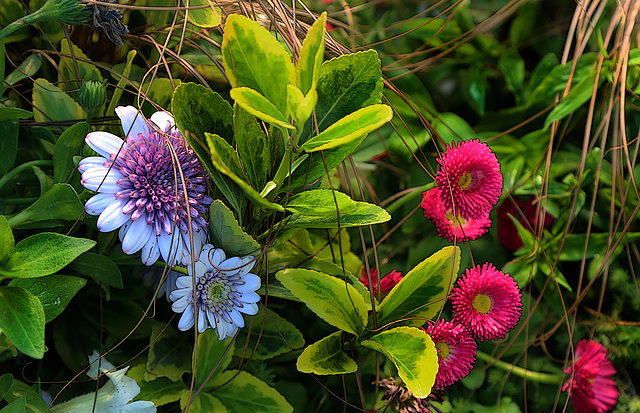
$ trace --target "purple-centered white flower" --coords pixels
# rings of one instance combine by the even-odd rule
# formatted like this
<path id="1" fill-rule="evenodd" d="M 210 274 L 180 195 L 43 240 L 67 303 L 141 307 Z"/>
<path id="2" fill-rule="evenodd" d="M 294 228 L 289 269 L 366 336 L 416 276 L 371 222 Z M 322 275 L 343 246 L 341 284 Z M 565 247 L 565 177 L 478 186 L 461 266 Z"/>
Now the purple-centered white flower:
<path id="1" fill-rule="evenodd" d="M 97 193 L 85 203 L 85 211 L 91 215 L 99 215 L 97 226 L 100 231 L 107 232 L 120 228 L 119 235 L 124 253 L 131 254 L 141 251 L 142 262 L 146 265 L 153 265 L 160 257 L 171 266 L 182 263 L 191 251 L 190 237 L 193 236 L 194 251 L 198 251 L 207 241 L 206 207 L 212 203 L 212 198 L 206 195 L 207 187 L 205 173 L 194 152 L 188 145 L 176 127 L 172 115 L 167 112 L 155 112 L 147 122 L 133 106 L 116 107 L 116 113 L 120 119 L 126 137 L 124 141 L 111 133 L 99 131 L 89 133 L 84 140 L 100 156 L 91 156 L 80 161 L 78 168 L 82 175 L 81 185 Z"/>
<path id="2" fill-rule="evenodd" d="M 201 333 L 210 328 L 215 329 L 220 340 L 234 336 L 238 329 L 244 327 L 244 321 L 242 313 L 254 316 L 258 311 L 258 304 L 260 298 L 256 291 L 260 288 L 261 282 L 258 276 L 249 272 L 255 264 L 255 258 L 251 256 L 227 258 L 223 250 L 214 248 L 211 244 L 206 244 L 194 265 L 187 264 L 189 276 L 179 277 L 176 281 L 177 289 L 171 292 L 170 299 L 174 302 L 172 306 L 173 311 L 177 313 L 183 313 L 178 324 L 178 328 L 183 331 L 190 329 L 196 322 L 195 308 L 197 307 L 197 329 Z M 195 286 L 195 306 L 194 303 L 194 284 Z"/>

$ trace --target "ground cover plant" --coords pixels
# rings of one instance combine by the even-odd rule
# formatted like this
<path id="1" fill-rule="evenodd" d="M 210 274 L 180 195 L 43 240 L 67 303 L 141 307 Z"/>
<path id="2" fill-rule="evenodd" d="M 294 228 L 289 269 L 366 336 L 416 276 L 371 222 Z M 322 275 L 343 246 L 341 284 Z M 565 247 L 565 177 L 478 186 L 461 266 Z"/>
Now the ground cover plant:
<path id="1" fill-rule="evenodd" d="M 0 412 L 352 412 L 640 412 L 637 390 L 640 358 L 640 291 L 635 271 L 640 237 L 638 179 L 640 60 L 637 2 L 458 1 L 312 0 L 305 2 L 155 1 L 3 0 L 0 9 L 0 356 Z"/>

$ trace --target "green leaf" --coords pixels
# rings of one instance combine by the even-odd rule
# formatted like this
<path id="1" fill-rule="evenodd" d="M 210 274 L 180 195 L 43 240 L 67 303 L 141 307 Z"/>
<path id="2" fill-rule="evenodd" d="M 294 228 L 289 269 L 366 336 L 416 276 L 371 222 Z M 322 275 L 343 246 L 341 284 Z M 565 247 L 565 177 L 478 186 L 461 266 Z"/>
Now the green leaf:
<path id="1" fill-rule="evenodd" d="M 9 254 L 10 254 L 14 247 L 15 243 L 14 237 L 11 229 L 5 216 L 0 214 L 0 267 Z"/>
<path id="2" fill-rule="evenodd" d="M 103 79 L 101 73 L 91 61 L 79 47 L 67 41 L 62 41 L 60 44 L 60 58 L 58 74 L 58 83 L 63 90 L 71 91 L 79 88 L 82 80 L 86 80 L 90 79 L 100 81 Z M 73 50 L 68 46 L 71 44 Z"/>
<path id="3" fill-rule="evenodd" d="M 27 279 L 23 278 L 12 280 L 8 285 L 12 287 L 19 287 L 28 291 L 39 299 L 44 310 L 46 324 L 62 313 L 71 300 L 77 293 L 81 289 L 86 285 L 86 280 L 78 277 L 54 274 L 44 277 Z"/>
<path id="4" fill-rule="evenodd" d="M 275 277 L 297 297 L 306 304 L 308 308 L 325 321 L 335 327 L 353 334 L 358 335 L 364 331 L 368 316 L 367 309 L 364 299 L 354 287 L 337 278 L 316 271 L 296 268 L 290 268 L 279 271 Z"/>
<path id="5" fill-rule="evenodd" d="M 114 113 L 116 106 L 120 103 L 122 94 L 125 89 L 130 83 L 129 79 L 133 65 L 133 60 L 137 54 L 136 50 L 131 50 L 127 53 L 125 65 L 122 71 L 122 75 L 116 72 L 112 72 L 115 76 L 120 78 L 115 88 L 107 109 L 106 113 L 110 115 Z"/>
<path id="6" fill-rule="evenodd" d="M 33 112 L 28 111 L 23 109 L 12 107 L 0 107 L 0 122 L 22 119 L 26 119 L 30 118 L 34 116 Z M 3 139 L 5 138 L 3 134 Z"/>
<path id="7" fill-rule="evenodd" d="M 221 200 L 214 200 L 209 207 L 209 214 L 210 232 L 213 244 L 222 249 L 231 256 L 239 256 L 257 253 L 261 247 L 251 236 L 244 232 L 238 223 L 233 214 Z"/>
<path id="8" fill-rule="evenodd" d="M 357 363 L 343 351 L 341 341 L 342 331 L 338 331 L 306 347 L 297 360 L 296 366 L 299 371 L 305 373 L 314 373 L 320 375 L 346 374 L 356 372 L 358 368 Z"/>
<path id="9" fill-rule="evenodd" d="M 220 136 L 213 134 L 205 133 L 210 152 L 210 158 L 212 163 L 216 169 L 236 183 L 249 199 L 256 205 L 270 210 L 274 210 L 282 212 L 285 209 L 280 205 L 270 202 L 237 175 L 236 171 L 240 169 L 237 158 L 237 152 L 226 142 Z"/>
<path id="10" fill-rule="evenodd" d="M 231 412 L 274 413 L 289 413 L 293 412 L 293 408 L 277 390 L 269 386 L 264 382 L 256 377 L 244 371 L 232 370 L 224 372 L 217 377 L 212 384 L 216 386 L 223 386 L 212 393 L 215 397 L 219 398 L 227 409 Z"/>
<path id="11" fill-rule="evenodd" d="M 295 124 L 297 129 L 303 128 L 304 124 L 311 116 L 317 102 L 317 92 L 315 88 L 311 89 L 306 96 L 303 93 L 296 85 L 288 84 L 287 87 L 287 97 L 288 111 L 293 118 Z"/>
<path id="12" fill-rule="evenodd" d="M 572 87 L 570 92 L 549 114 L 545 120 L 543 130 L 547 130 L 553 122 L 560 120 L 571 114 L 583 105 L 590 99 L 595 88 L 599 86 L 595 84 L 597 72 L 594 70 L 582 79 L 579 83 Z"/>
<path id="13" fill-rule="evenodd" d="M 86 116 L 82 108 L 67 94 L 59 88 L 53 85 L 45 79 L 37 79 L 34 84 L 33 93 L 34 120 L 39 123 L 43 122 L 77 120 L 83 120 Z"/>
<path id="14" fill-rule="evenodd" d="M 149 353 L 144 374 L 145 381 L 151 381 L 164 377 L 174 382 L 179 382 L 183 374 L 191 371 L 191 364 L 192 336 L 178 333 L 173 327 L 159 324 L 152 327 L 150 339 Z"/>
<path id="15" fill-rule="evenodd" d="M 405 318 L 412 317 L 407 323 L 417 326 L 423 325 L 426 319 L 430 319 L 435 316 L 443 305 L 450 290 L 457 277 L 460 264 L 460 249 L 456 246 L 448 246 L 435 253 L 417 265 L 405 275 L 384 299 L 377 309 L 378 319 L 378 325 L 385 325 Z"/>
<path id="16" fill-rule="evenodd" d="M 40 413 L 46 411 L 48 407 L 42 398 L 39 392 L 33 388 L 22 382 L 15 379 L 10 390 L 5 397 L 5 400 L 10 403 L 15 401 L 20 398 L 24 397 L 26 401 L 27 412 Z"/>
<path id="17" fill-rule="evenodd" d="M 431 338 L 422 329 L 409 327 L 398 327 L 381 333 L 368 340 L 362 341 L 362 345 L 384 354 L 396 366 L 399 375 L 409 390 L 418 398 L 424 398 L 430 395 L 438 369 L 438 360 L 436 348 Z"/>
<path id="18" fill-rule="evenodd" d="M 0 410 L 0 413 L 24 413 L 26 410 L 26 396 L 25 398 L 24 396 L 17 399 L 6 406 Z"/>
<path id="19" fill-rule="evenodd" d="M 53 161 L 54 165 L 54 181 L 57 183 L 62 182 L 66 182 L 75 170 L 72 157 L 80 155 L 84 144 L 84 140 L 89 130 L 89 125 L 85 122 L 80 122 L 64 130 L 56 142 L 54 149 Z"/>
<path id="20" fill-rule="evenodd" d="M 297 85 L 305 96 L 311 89 L 315 89 L 320 77 L 321 68 L 324 56 L 326 23 L 327 13 L 323 12 L 310 28 L 303 42 L 300 52 L 300 54 L 296 68 L 296 73 Z"/>
<path id="21" fill-rule="evenodd" d="M 264 187 L 266 181 L 271 169 L 270 154 L 268 148 L 267 138 L 262 128 L 255 117 L 236 104 L 233 109 L 234 111 L 234 139 L 241 165 L 247 177 L 248 181 L 254 189 L 259 190 Z M 269 139 L 277 139 L 272 136 Z"/>
<path id="22" fill-rule="evenodd" d="M 286 95 L 287 91 L 286 84 L 295 83 L 294 70 L 290 55 L 278 41 L 264 28 L 258 23 L 238 14 L 232 14 L 227 19 L 221 48 L 223 64 L 232 87 L 247 87 L 257 91 L 273 104 L 282 113 L 286 113 L 287 105 Z"/>
<path id="23" fill-rule="evenodd" d="M 217 334 L 213 329 L 208 329 L 203 333 L 198 335 L 198 346 L 197 361 L 195 373 L 195 382 L 197 387 L 204 384 L 209 375 L 212 374 L 209 382 L 205 386 L 205 390 L 217 387 L 211 382 L 222 373 L 230 365 L 234 351 L 234 343 L 233 338 L 228 338 L 222 341 L 218 339 Z"/>
<path id="24" fill-rule="evenodd" d="M 505 82 L 508 90 L 514 94 L 517 106 L 524 103 L 524 90 L 525 68 L 525 63 L 521 56 L 515 51 L 510 51 L 510 52 L 502 54 L 498 62 L 498 66 L 505 76 Z"/>
<path id="25" fill-rule="evenodd" d="M 115 288 L 123 288 L 122 275 L 118 266 L 110 259 L 106 256 L 92 252 L 85 252 L 79 256 L 69 264 L 69 268 L 72 269 L 80 274 Z"/>
<path id="26" fill-rule="evenodd" d="M 251 323 L 247 322 L 251 326 L 247 350 L 248 354 L 244 356 L 253 360 L 267 360 L 283 354 L 288 353 L 303 346 L 305 342 L 301 332 L 291 323 L 270 309 L 267 310 L 268 317 L 261 305 L 259 312 L 252 319 Z M 240 346 L 236 347 L 236 357 L 242 356 L 244 344 Z M 240 337 L 240 343 L 244 343 L 244 339 Z M 260 340 L 256 348 L 258 339 Z"/>
<path id="27" fill-rule="evenodd" d="M 13 382 L 13 376 L 9 373 L 7 373 L 0 376 L 0 400 L 3 400 L 5 396 L 10 390 L 12 386 Z"/>
<path id="28" fill-rule="evenodd" d="M 283 112 L 264 96 L 257 91 L 248 87 L 235 87 L 230 92 L 230 97 L 240 106 L 245 110 L 260 119 L 270 124 L 289 129 L 296 129 L 288 121 Z"/>
<path id="29" fill-rule="evenodd" d="M 200 392 L 189 405 L 188 412 L 193 413 L 226 413 L 229 412 L 219 399 L 208 393 Z M 180 400 L 180 408 L 184 410 L 190 397 L 190 391 L 184 391 Z"/>
<path id="30" fill-rule="evenodd" d="M 97 243 L 93 240 L 71 237 L 56 233 L 42 232 L 31 236 L 21 241 L 15 246 L 14 251 L 7 264 L 6 269 L 14 272 L 14 277 L 21 278 L 33 278 L 40 277 L 55 273 L 67 265 L 81 254 L 92 248 Z"/>
<path id="31" fill-rule="evenodd" d="M 16 120 L 12 121 L 0 122 L 0 136 L 3 136 L 0 140 L 0 176 L 2 176 L 12 168 L 16 159 L 18 150 L 19 124 Z"/>
<path id="32" fill-rule="evenodd" d="M 352 141 L 375 130 L 392 119 L 393 115 L 393 111 L 388 105 L 380 104 L 368 106 L 346 116 L 330 126 L 319 134 L 306 141 L 300 148 L 308 152 L 313 152 L 321 150 L 330 149 Z"/>
<path id="33" fill-rule="evenodd" d="M 61 225 L 58 221 L 71 221 L 79 219 L 84 212 L 84 207 L 73 187 L 65 183 L 56 183 L 35 202 L 27 208 L 16 215 L 9 219 L 10 226 L 15 229 L 40 228 L 47 228 Z"/>
<path id="34" fill-rule="evenodd" d="M 207 0 L 182 0 L 182 3 L 185 7 L 188 3 L 189 8 L 187 14 L 189 22 L 199 27 L 210 28 L 220 25 L 221 21 L 221 15 L 222 15 L 220 7 L 214 7 L 215 2 L 211 2 Z M 202 6 L 204 5 L 209 6 L 206 8 L 191 8 L 195 6 Z"/>
<path id="35" fill-rule="evenodd" d="M 182 381 L 175 383 L 166 378 L 158 378 L 150 382 L 145 381 L 143 377 L 146 369 L 146 364 L 143 363 L 136 366 L 131 367 L 126 375 L 135 379 L 140 388 L 140 393 L 135 397 L 133 401 L 145 400 L 152 401 L 156 407 L 158 407 L 180 400 L 182 394 L 187 389 L 185 385 Z"/>
<path id="36" fill-rule="evenodd" d="M 17 349 L 30 357 L 41 359 L 44 354 L 44 340 L 45 316 L 43 308 L 39 300 L 31 293 L 21 288 L 6 286 L 0 287 L 0 329 Z"/>
<path id="37" fill-rule="evenodd" d="M 43 60 L 41 54 L 31 54 L 14 70 L 10 74 L 6 76 L 5 81 L 6 85 L 12 86 L 23 80 L 33 76 L 37 73 L 41 66 Z"/>
<path id="38" fill-rule="evenodd" d="M 290 198 L 287 209 L 295 214 L 288 220 L 288 225 L 299 226 L 309 228 L 324 228 L 351 227 L 381 223 L 390 220 L 390 216 L 384 209 L 372 204 L 352 200 L 347 194 L 327 189 L 318 189 L 303 192 L 300 194 Z"/>
<path id="39" fill-rule="evenodd" d="M 372 49 L 365 51 L 338 57 L 325 62 L 321 65 L 320 76 L 317 86 L 318 100 L 316 107 L 316 117 L 318 121 L 318 131 L 322 131 L 345 116 L 367 106 L 381 102 L 383 85 L 380 63 L 377 52 Z M 308 126 L 302 136 L 302 142 L 315 134 L 315 127 Z"/>
<path id="40" fill-rule="evenodd" d="M 444 143 L 449 143 L 453 141 L 457 142 L 463 140 L 467 140 L 475 138 L 476 134 L 466 121 L 456 114 L 448 112 L 445 112 L 438 115 L 432 123 L 433 127 L 438 134 L 443 139 Z"/>

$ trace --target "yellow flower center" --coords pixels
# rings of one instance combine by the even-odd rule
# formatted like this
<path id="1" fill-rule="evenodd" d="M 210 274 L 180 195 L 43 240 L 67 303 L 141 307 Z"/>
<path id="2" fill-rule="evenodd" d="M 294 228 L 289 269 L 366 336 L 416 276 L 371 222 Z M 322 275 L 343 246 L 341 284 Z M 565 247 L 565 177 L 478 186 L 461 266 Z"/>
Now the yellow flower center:
<path id="1" fill-rule="evenodd" d="M 460 188 L 464 190 L 468 188 L 473 182 L 473 176 L 468 172 L 464 172 L 466 173 L 462 174 L 458 182 Z"/>
<path id="2" fill-rule="evenodd" d="M 442 359 L 446 359 L 450 352 L 450 348 L 448 344 L 445 342 L 439 342 L 435 344 L 435 346 L 439 351 L 439 355 Z"/>
<path id="3" fill-rule="evenodd" d="M 490 297 L 486 294 L 478 293 L 474 299 L 473 298 L 472 306 L 475 310 L 482 314 L 488 314 L 491 309 L 492 305 L 492 301 Z"/>

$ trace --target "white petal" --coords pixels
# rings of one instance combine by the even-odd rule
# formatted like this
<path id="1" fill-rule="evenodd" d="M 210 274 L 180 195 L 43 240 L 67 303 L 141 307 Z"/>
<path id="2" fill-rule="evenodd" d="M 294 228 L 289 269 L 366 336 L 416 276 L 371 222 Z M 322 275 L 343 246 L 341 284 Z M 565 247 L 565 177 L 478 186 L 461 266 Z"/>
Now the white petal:
<path id="1" fill-rule="evenodd" d="M 193 271 L 195 266 L 195 278 L 198 278 L 204 275 L 207 271 L 207 266 L 203 263 L 199 261 L 195 261 L 197 262 L 194 265 L 194 267 L 190 265 L 187 267 L 188 273 L 192 276 L 194 276 Z"/>
<path id="2" fill-rule="evenodd" d="M 125 150 L 129 147 L 122 139 L 110 133 L 101 131 L 91 132 L 86 136 L 85 141 L 91 149 L 92 149 L 100 155 L 107 159 L 112 159 L 112 155 L 118 154 L 121 148 Z"/>
<path id="3" fill-rule="evenodd" d="M 192 288 L 178 288 L 171 292 L 169 296 L 170 300 L 174 302 L 172 306 L 172 310 L 177 313 L 183 312 L 188 304 L 192 301 Z"/>
<path id="4" fill-rule="evenodd" d="M 260 301 L 260 298 L 258 294 L 254 292 L 247 292 L 243 293 L 240 299 L 241 302 L 246 303 L 256 303 Z"/>
<path id="5" fill-rule="evenodd" d="M 84 187 L 90 190 L 94 191 L 116 193 L 123 189 L 117 184 L 117 180 L 124 178 L 124 177 L 116 168 L 95 167 L 89 169 L 82 174 L 81 182 Z"/>
<path id="6" fill-rule="evenodd" d="M 237 291 L 244 293 L 253 292 L 259 289 L 261 285 L 260 277 L 254 274 L 250 273 L 245 275 L 242 279 L 245 284 L 236 286 Z"/>
<path id="7" fill-rule="evenodd" d="M 259 309 L 257 304 L 253 303 L 244 303 L 243 307 L 241 308 L 237 308 L 237 310 L 248 315 L 254 315 L 258 313 Z"/>
<path id="8" fill-rule="evenodd" d="M 140 217 L 134 221 L 129 228 L 122 242 L 122 246 L 123 252 L 130 255 L 140 250 L 149 240 L 152 234 L 152 226 L 148 225 L 144 217 Z"/>
<path id="9" fill-rule="evenodd" d="M 150 121 L 154 123 L 161 131 L 166 132 L 175 125 L 174 117 L 169 113 L 164 111 L 155 112 L 151 117 Z"/>
<path id="10" fill-rule="evenodd" d="M 234 324 L 240 328 L 244 327 L 244 321 L 242 316 L 236 309 L 230 311 L 230 313 L 229 313 Z"/>
<path id="11" fill-rule="evenodd" d="M 207 310 L 206 313 L 208 322 L 211 327 L 211 328 L 216 329 L 217 324 L 215 319 L 214 312 Z"/>
<path id="12" fill-rule="evenodd" d="M 242 264 L 242 260 L 238 257 L 233 257 L 226 260 L 219 265 L 218 264 L 218 269 L 219 269 L 228 273 L 231 275 L 241 272 Z"/>
<path id="13" fill-rule="evenodd" d="M 160 249 L 159 249 L 157 236 L 153 232 L 149 238 L 149 239 L 142 249 L 141 254 L 141 258 L 144 265 L 149 266 L 153 265 L 160 257 Z"/>
<path id="14" fill-rule="evenodd" d="M 128 231 L 129 227 L 132 225 L 132 221 L 128 220 L 125 224 L 121 226 L 119 231 L 118 233 L 119 241 L 120 239 L 121 243 L 125 236 Z"/>
<path id="15" fill-rule="evenodd" d="M 104 167 L 104 163 L 108 161 L 106 158 L 99 156 L 91 156 L 82 159 L 78 164 L 78 169 L 80 173 L 84 173 L 87 170 L 94 167 Z"/>
<path id="16" fill-rule="evenodd" d="M 115 109 L 116 114 L 120 119 L 125 136 L 137 139 L 138 134 L 148 135 L 150 130 L 148 125 L 141 113 L 137 109 L 132 106 L 120 106 Z"/>
<path id="17" fill-rule="evenodd" d="M 178 327 L 180 331 L 185 331 L 191 328 L 194 324 L 194 322 L 193 305 L 188 305 L 190 306 L 187 306 L 184 312 L 179 321 Z"/>
<path id="18" fill-rule="evenodd" d="M 183 247 L 182 249 L 183 242 L 180 234 L 176 232 L 175 236 L 172 234 L 167 234 L 163 232 L 158 238 L 158 244 L 160 248 L 161 255 L 165 261 L 169 266 L 173 266 L 177 261 L 181 261 Z"/>
<path id="19" fill-rule="evenodd" d="M 198 318 L 198 324 L 197 322 L 198 327 L 198 331 L 199 333 L 203 333 L 209 326 L 207 320 L 206 310 L 202 308 L 199 308 L 198 315 L 197 320 Z"/>
<path id="20" fill-rule="evenodd" d="M 104 210 L 107 206 L 113 202 L 117 201 L 113 193 L 98 193 L 85 202 L 85 210 L 88 214 L 93 215 L 100 215 Z"/>
<path id="21" fill-rule="evenodd" d="M 205 250 L 203 246 L 203 251 L 200 255 L 200 261 L 201 261 L 207 264 L 208 268 L 213 269 L 217 269 L 219 266 L 226 258 L 224 251 L 222 249 L 210 248 Z"/>
<path id="22" fill-rule="evenodd" d="M 105 232 L 109 232 L 118 228 L 129 220 L 130 220 L 130 214 L 126 214 L 122 213 L 122 209 L 126 201 L 122 200 L 117 200 L 104 209 L 104 210 L 100 215 L 97 221 L 97 226 L 100 231 Z"/>
<path id="23" fill-rule="evenodd" d="M 177 288 L 183 289 L 184 288 L 192 288 L 193 286 L 193 281 L 192 283 L 193 278 L 190 276 L 182 276 L 178 278 L 177 277 L 176 284 Z"/>
<path id="24" fill-rule="evenodd" d="M 229 334 L 229 332 L 233 330 L 229 324 L 225 321 L 221 319 L 220 319 L 217 325 L 217 332 L 219 340 L 223 340 L 227 338 L 232 336 L 234 334 Z M 232 332 L 235 333 L 235 331 Z"/>

